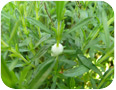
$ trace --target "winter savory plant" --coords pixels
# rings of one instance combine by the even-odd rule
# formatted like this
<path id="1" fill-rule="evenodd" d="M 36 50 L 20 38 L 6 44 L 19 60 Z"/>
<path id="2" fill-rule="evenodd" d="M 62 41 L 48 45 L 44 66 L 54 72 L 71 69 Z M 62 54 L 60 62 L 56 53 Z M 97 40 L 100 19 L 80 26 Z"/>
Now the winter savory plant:
<path id="1" fill-rule="evenodd" d="M 12 1 L 4 6 L 1 12 L 1 76 L 3 83 L 7 86 L 11 88 L 20 89 L 97 89 L 104 88 L 108 86 L 112 83 L 114 76 L 114 13 L 112 7 L 106 3 L 101 1 Z"/>

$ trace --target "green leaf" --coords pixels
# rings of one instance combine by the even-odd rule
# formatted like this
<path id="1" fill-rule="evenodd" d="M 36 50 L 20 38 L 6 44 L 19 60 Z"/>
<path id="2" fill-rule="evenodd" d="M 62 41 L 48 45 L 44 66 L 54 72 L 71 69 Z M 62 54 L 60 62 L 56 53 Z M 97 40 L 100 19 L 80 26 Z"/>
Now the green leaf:
<path id="1" fill-rule="evenodd" d="M 21 54 L 15 50 L 15 49 L 11 47 L 11 48 L 8 50 L 14 54 L 9 55 L 12 57 L 12 56 L 15 57 L 21 58 L 25 63 L 29 63 L 28 62 L 22 55 L 23 54 Z"/>
<path id="2" fill-rule="evenodd" d="M 94 18 L 90 17 L 88 18 L 87 18 L 76 24 L 69 30 L 68 29 L 67 33 L 70 33 L 79 29 L 83 26 L 87 24 L 87 23 L 93 19 Z"/>
<path id="3" fill-rule="evenodd" d="M 51 29 L 56 33 L 57 33 L 57 29 L 51 26 Z"/>
<path id="4" fill-rule="evenodd" d="M 46 32 L 50 34 L 51 34 L 50 30 L 42 23 L 41 22 L 36 20 L 32 18 L 27 18 L 27 19 L 32 25 L 36 25 Z"/>
<path id="5" fill-rule="evenodd" d="M 12 31 L 10 35 L 10 38 L 8 42 L 10 43 L 11 42 L 13 38 L 16 38 L 14 37 L 18 34 L 16 34 L 19 26 L 20 24 L 20 20 L 18 20 L 15 24 Z"/>
<path id="6" fill-rule="evenodd" d="M 35 45 L 34 49 L 40 45 L 43 41 L 47 40 L 50 36 L 51 35 L 46 35 L 42 37 L 41 38 Z"/>
<path id="7" fill-rule="evenodd" d="M 57 85 L 59 89 L 69 89 L 69 87 L 68 87 L 63 83 L 58 83 Z"/>
<path id="8" fill-rule="evenodd" d="M 69 65 L 73 65 L 72 66 L 76 65 L 76 62 L 72 61 L 72 60 L 60 59 L 59 60 L 59 61 L 65 63 Z"/>
<path id="9" fill-rule="evenodd" d="M 9 28 L 9 32 L 12 32 L 14 26 L 16 22 L 14 19 L 15 18 L 10 18 L 9 22 L 10 20 Z M 9 37 L 10 35 L 12 33 L 9 33 Z"/>
<path id="10" fill-rule="evenodd" d="M 84 74 L 84 73 L 89 71 L 89 69 L 82 65 L 81 66 L 71 69 L 70 69 L 66 71 L 64 71 L 63 75 L 69 77 L 79 76 Z"/>
<path id="11" fill-rule="evenodd" d="M 1 77 L 4 83 L 5 84 L 9 87 L 13 88 L 17 88 L 16 83 L 17 85 L 18 80 L 14 72 L 9 70 L 3 58 L 1 56 Z"/>
<path id="12" fill-rule="evenodd" d="M 100 28 L 99 30 L 100 26 L 98 26 L 94 28 L 90 33 L 87 38 L 87 42 L 91 41 L 89 40 L 94 40 L 97 36 L 99 34 Z"/>
<path id="13" fill-rule="evenodd" d="M 108 22 L 107 24 L 109 25 L 113 23 L 114 21 L 114 17 L 112 17 Z"/>
<path id="14" fill-rule="evenodd" d="M 20 11 L 17 9 L 15 9 L 15 15 L 18 20 L 20 16 Z"/>
<path id="15" fill-rule="evenodd" d="M 114 43 L 113 43 L 109 50 L 109 52 L 108 52 L 101 58 L 97 61 L 97 64 L 101 63 L 106 60 L 106 58 L 110 56 L 110 55 L 114 53 Z"/>
<path id="16" fill-rule="evenodd" d="M 105 80 L 114 72 L 114 68 L 109 69 L 106 73 L 105 73 L 100 81 L 99 85 L 98 85 L 97 89 L 100 89 L 102 86 L 104 82 L 105 84 Z"/>
<path id="17" fill-rule="evenodd" d="M 47 51 L 48 49 L 51 45 L 46 45 L 42 47 L 36 54 L 32 59 L 33 61 L 38 60 L 39 60 L 39 58 L 43 56 Z"/>
<path id="18" fill-rule="evenodd" d="M 70 80 L 70 88 L 73 89 L 74 89 L 75 85 L 75 81 L 74 77 L 71 77 Z"/>
<path id="19" fill-rule="evenodd" d="M 15 67 L 17 64 L 18 60 L 13 60 L 15 61 L 12 61 L 9 67 L 9 70 L 12 71 Z"/>
<path id="20" fill-rule="evenodd" d="M 102 76 L 102 74 L 98 68 L 87 58 L 83 55 L 82 54 L 78 54 L 78 57 L 80 61 L 81 61 L 83 65 L 90 69 L 91 69 L 97 73 L 101 76 Z"/>
<path id="21" fill-rule="evenodd" d="M 55 64 L 55 60 L 49 60 L 48 62 L 43 65 L 42 66 L 39 70 L 36 76 L 37 77 L 34 77 L 29 85 L 29 89 L 30 88 L 33 89 L 31 88 L 36 89 L 40 87 L 40 86 L 44 81 L 50 73 L 52 70 Z"/>
<path id="22" fill-rule="evenodd" d="M 56 9 L 57 19 L 59 23 L 61 21 L 63 17 L 62 18 L 63 14 L 63 10 L 65 5 L 65 1 L 55 1 L 56 5 Z"/>
<path id="23" fill-rule="evenodd" d="M 106 51 L 109 50 L 110 42 L 110 37 L 109 30 L 107 22 L 107 16 L 104 10 L 102 12 L 102 18 L 103 26 L 105 35 L 105 39 L 106 49 L 107 47 Z"/>
<path id="24" fill-rule="evenodd" d="M 51 84 L 51 89 L 55 89 L 56 87 L 57 76 L 54 76 L 52 82 L 53 80 L 52 86 Z"/>
<path id="25" fill-rule="evenodd" d="M 20 14 L 23 16 L 24 14 L 24 5 L 22 4 L 19 5 Z"/>
<path id="26" fill-rule="evenodd" d="M 64 50 L 63 53 L 70 54 L 75 54 L 76 52 L 76 50 Z"/>
<path id="27" fill-rule="evenodd" d="M 94 79 L 91 77 L 90 79 L 93 89 L 97 89 L 96 83 Z"/>
<path id="28" fill-rule="evenodd" d="M 96 40 L 91 40 L 87 43 L 85 45 L 84 50 L 88 49 L 89 48 L 95 48 L 95 44 L 96 46 L 99 41 L 98 42 L 98 38 L 94 39 Z"/>
<path id="29" fill-rule="evenodd" d="M 26 75 L 27 77 L 28 73 L 30 70 L 32 66 L 30 65 L 28 66 L 26 66 L 21 72 L 19 82 L 19 87 L 22 87 L 24 80 L 26 80 Z"/>
<path id="30" fill-rule="evenodd" d="M 2 9 L 1 16 L 2 16 L 8 19 L 12 18 L 12 16 L 8 14 L 8 13 L 3 10 Z"/>

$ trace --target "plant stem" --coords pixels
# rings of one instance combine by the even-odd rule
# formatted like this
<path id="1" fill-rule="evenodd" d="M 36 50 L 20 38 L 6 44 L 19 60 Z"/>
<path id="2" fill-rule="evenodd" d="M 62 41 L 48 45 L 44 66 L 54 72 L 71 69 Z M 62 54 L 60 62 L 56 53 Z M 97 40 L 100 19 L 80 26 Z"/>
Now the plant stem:
<path id="1" fill-rule="evenodd" d="M 36 16 L 36 20 L 39 20 L 39 14 L 38 16 L 39 8 L 37 4 L 37 0 L 35 3 L 35 6 Z M 41 37 L 41 32 L 39 27 L 37 27 L 38 32 L 39 36 L 40 39 Z M 40 3 L 39 4 L 40 6 Z"/>
<path id="2" fill-rule="evenodd" d="M 98 60 L 97 64 L 101 63 L 102 62 L 109 56 L 114 52 L 114 48 L 113 48 L 108 52 L 99 60 Z"/>
<path id="3" fill-rule="evenodd" d="M 58 55 L 56 58 L 55 70 L 56 74 L 57 73 L 58 65 Z"/>
<path id="4" fill-rule="evenodd" d="M 57 48 L 59 46 L 60 36 L 60 22 L 58 22 L 57 29 Z"/>
<path id="5" fill-rule="evenodd" d="M 58 66 L 58 55 L 56 58 L 56 63 L 54 68 L 55 72 L 55 76 L 53 78 L 53 86 L 52 84 L 51 89 L 55 89 L 56 85 L 57 78 Z"/>
<path id="6" fill-rule="evenodd" d="M 102 86 L 107 77 L 112 73 L 113 73 L 114 69 L 113 67 L 103 78 L 99 84 L 98 87 L 98 89 Z"/>
<path id="7" fill-rule="evenodd" d="M 5 47 L 9 47 L 8 44 L 6 44 L 1 38 L 1 45 L 2 43 Z"/>
<path id="8" fill-rule="evenodd" d="M 44 1 L 44 6 L 47 14 L 50 19 L 53 26 L 55 26 L 51 17 L 49 13 L 48 12 L 47 7 L 45 2 Z"/>
<path id="9" fill-rule="evenodd" d="M 13 48 L 12 47 L 8 49 L 9 51 L 15 54 L 16 54 L 16 56 L 20 58 L 27 64 L 29 64 L 29 63 L 22 55 Z M 1 38 L 1 42 L 5 47 L 9 47 L 8 43 L 7 45 Z M 30 64 L 32 67 L 36 67 L 32 64 Z"/>
<path id="10" fill-rule="evenodd" d="M 29 34 L 25 23 L 24 17 L 22 16 L 21 18 L 24 29 L 24 32 L 27 36 Z"/>

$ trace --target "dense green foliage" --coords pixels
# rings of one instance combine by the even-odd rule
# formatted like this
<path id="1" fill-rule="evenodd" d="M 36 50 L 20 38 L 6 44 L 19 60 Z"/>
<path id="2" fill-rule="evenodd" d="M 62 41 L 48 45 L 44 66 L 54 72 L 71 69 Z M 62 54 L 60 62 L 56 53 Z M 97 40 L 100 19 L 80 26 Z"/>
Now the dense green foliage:
<path id="1" fill-rule="evenodd" d="M 48 2 L 38 1 L 17 1 L 13 2 L 10 2 L 3 7 L 1 14 L 1 74 L 3 82 L 8 86 L 12 88 L 29 88 L 52 89 L 81 89 L 104 88 L 111 84 L 114 76 L 114 14 L 113 10 L 107 3 L 98 1 L 97 2 L 93 1 L 66 1 L 68 2 L 60 1 L 56 1 L 58 2 L 52 1 Z M 64 52 L 60 55 L 55 57 L 51 56 L 51 48 L 56 42 L 58 47 L 60 42 L 64 47 Z"/>

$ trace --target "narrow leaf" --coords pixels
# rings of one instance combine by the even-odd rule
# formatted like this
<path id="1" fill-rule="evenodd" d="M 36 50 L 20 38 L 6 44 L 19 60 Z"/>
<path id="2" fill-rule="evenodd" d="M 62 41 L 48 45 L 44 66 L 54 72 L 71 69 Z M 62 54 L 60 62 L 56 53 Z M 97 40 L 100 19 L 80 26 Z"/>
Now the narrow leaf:
<path id="1" fill-rule="evenodd" d="M 12 61 L 9 67 L 9 70 L 12 71 L 15 67 L 17 64 L 18 60 L 13 60 L 15 61 Z"/>
<path id="2" fill-rule="evenodd" d="M 36 54 L 32 59 L 33 61 L 38 59 L 39 61 L 39 58 L 43 56 L 47 51 L 48 49 L 51 45 L 46 45 L 42 47 Z"/>
<path id="3" fill-rule="evenodd" d="M 43 41 L 47 40 L 50 36 L 51 35 L 46 35 L 42 37 L 35 45 L 34 49 L 40 45 Z"/>
<path id="4" fill-rule="evenodd" d="M 114 68 L 109 69 L 105 74 L 104 74 L 102 79 L 101 79 L 99 84 L 97 88 L 98 89 L 100 89 L 105 81 L 108 77 L 109 76 L 114 72 Z"/>
<path id="5" fill-rule="evenodd" d="M 20 26 L 20 20 L 18 20 L 15 24 L 12 31 L 10 35 L 9 43 L 10 43 L 16 34 L 16 33 L 18 29 L 19 24 Z"/>
<path id="6" fill-rule="evenodd" d="M 89 71 L 89 69 L 82 65 L 81 66 L 71 69 L 68 70 L 63 73 L 64 76 L 72 77 L 77 76 L 83 75 L 84 73 Z"/>
<path id="7" fill-rule="evenodd" d="M 91 77 L 90 79 L 93 89 L 97 89 L 96 83 L 94 79 Z"/>
<path id="8" fill-rule="evenodd" d="M 1 56 L 1 77 L 3 81 L 7 86 L 12 88 L 16 88 L 16 84 L 18 80 L 14 72 L 9 70 L 3 58 Z"/>
<path id="9" fill-rule="evenodd" d="M 7 13 L 6 12 L 2 10 L 1 15 L 2 16 L 8 19 L 12 18 L 12 16 Z"/>
<path id="10" fill-rule="evenodd" d="M 109 50 L 109 52 L 108 52 L 101 58 L 97 61 L 97 64 L 101 63 L 106 60 L 106 58 L 110 56 L 110 55 L 114 53 L 114 43 L 113 43 Z"/>
<path id="11" fill-rule="evenodd" d="M 101 76 L 102 76 L 102 74 L 98 68 L 87 58 L 83 55 L 82 54 L 78 54 L 78 57 L 80 61 L 81 61 L 83 65 L 90 69 L 91 69 L 97 73 Z"/>
<path id="12" fill-rule="evenodd" d="M 68 31 L 66 32 L 69 33 L 70 33 L 79 29 L 83 26 L 87 24 L 88 22 L 92 20 L 92 18 L 90 17 L 88 18 L 87 18 L 76 24 Z"/>
<path id="13" fill-rule="evenodd" d="M 33 79 L 29 85 L 29 89 L 30 88 L 33 89 L 31 88 L 35 89 L 39 88 L 39 87 L 47 77 L 49 75 L 53 68 L 55 64 L 55 60 L 49 60 L 49 62 L 44 64 L 40 69 L 37 74 L 35 78 L 33 78 Z"/>
<path id="14" fill-rule="evenodd" d="M 27 19 L 31 24 L 36 25 L 46 32 L 49 33 L 50 33 L 50 31 L 44 24 L 39 21 L 36 20 L 32 18 L 27 18 Z"/>
<path id="15" fill-rule="evenodd" d="M 57 19 L 59 23 L 61 21 L 63 14 L 62 16 L 63 12 L 63 9 L 65 5 L 65 1 L 55 1 L 56 5 L 56 9 Z"/>
<path id="16" fill-rule="evenodd" d="M 103 10 L 102 14 L 102 18 L 103 26 L 105 35 L 105 39 L 106 49 L 107 47 L 106 51 L 109 50 L 110 41 L 110 37 L 109 30 L 107 22 L 107 16 L 104 10 Z"/>
<path id="17" fill-rule="evenodd" d="M 22 84 L 26 77 L 28 73 L 31 68 L 31 65 L 27 66 L 21 71 L 21 73 L 19 82 L 19 86 L 22 87 L 23 84 Z"/>

